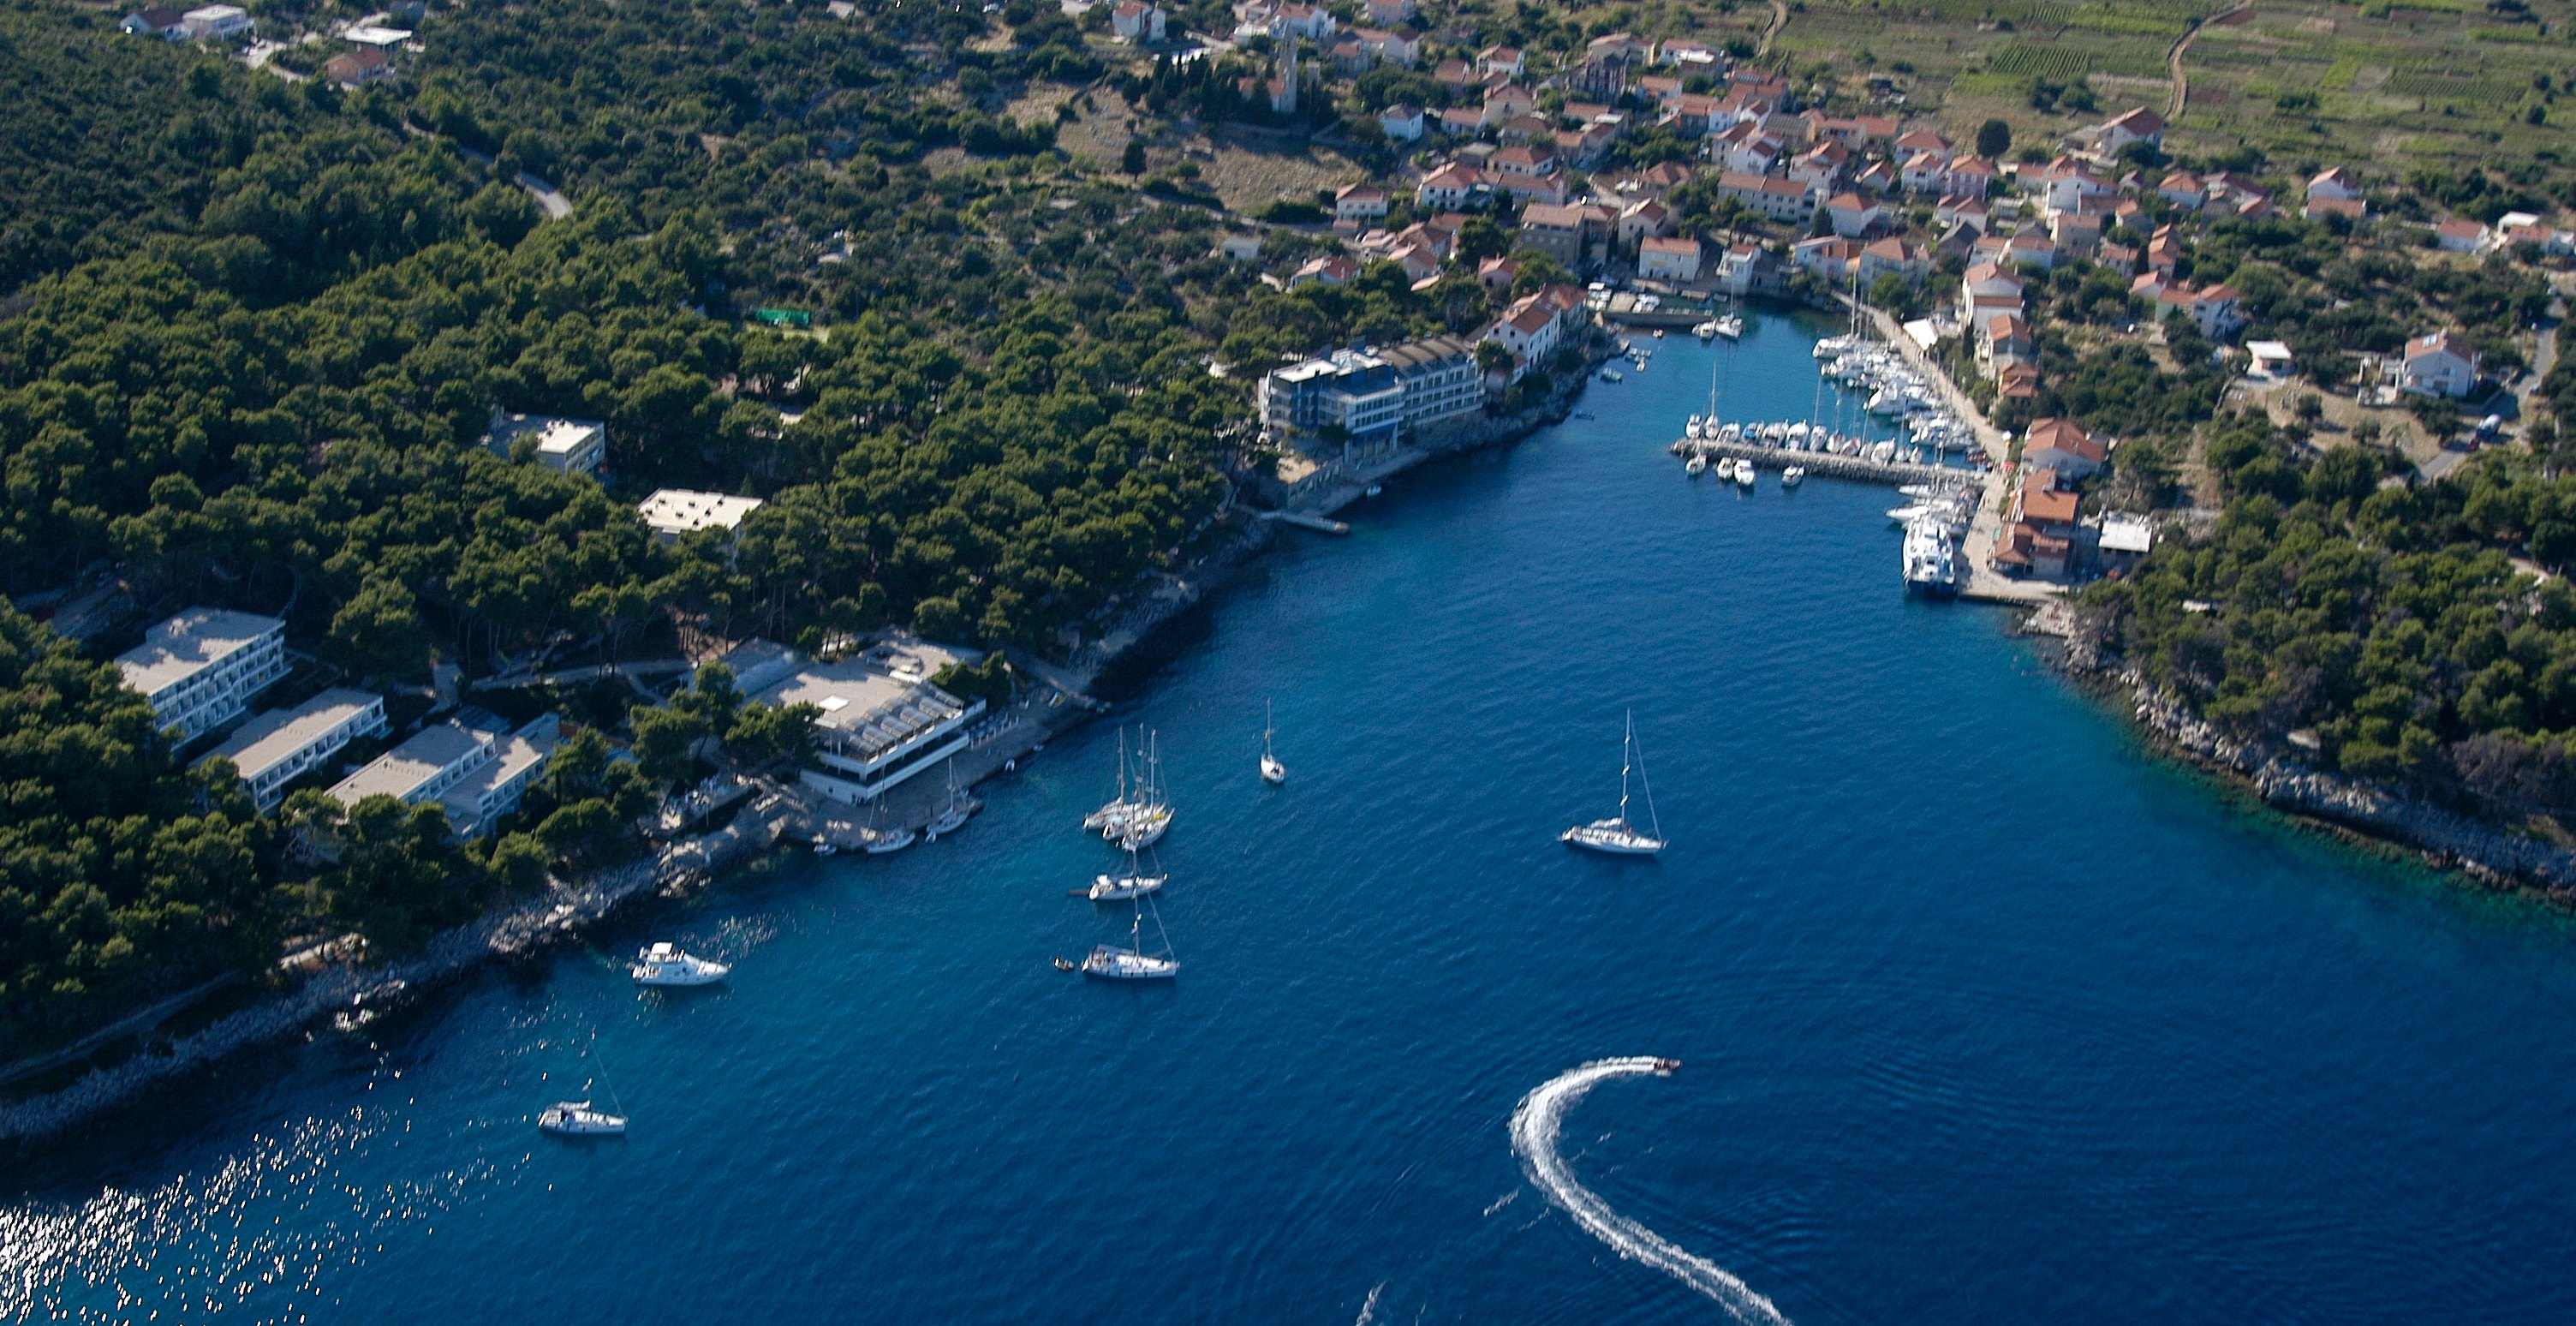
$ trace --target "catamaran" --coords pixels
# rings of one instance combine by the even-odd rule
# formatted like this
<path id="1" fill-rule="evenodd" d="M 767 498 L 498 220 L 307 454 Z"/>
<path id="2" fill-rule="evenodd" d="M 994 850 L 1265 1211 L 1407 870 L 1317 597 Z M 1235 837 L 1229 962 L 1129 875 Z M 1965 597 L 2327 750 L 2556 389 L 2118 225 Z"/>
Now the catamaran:
<path id="1" fill-rule="evenodd" d="M 1141 945 L 1141 920 L 1145 903 L 1141 898 L 1134 902 L 1134 919 L 1131 923 L 1131 944 L 1125 947 L 1104 944 L 1095 946 L 1080 966 L 1086 976 L 1115 980 L 1144 980 L 1175 978 L 1180 964 L 1172 957 L 1168 937 L 1157 914 L 1157 927 L 1163 941 L 1163 952 L 1160 956 L 1146 953 Z"/>
<path id="2" fill-rule="evenodd" d="M 721 981 L 729 974 L 730 965 L 690 955 L 670 942 L 657 942 L 639 951 L 637 963 L 630 970 L 631 978 L 639 985 L 657 987 L 697 987 Z"/>
<path id="3" fill-rule="evenodd" d="M 1633 714 L 1631 710 L 1624 735 L 1619 812 L 1616 816 L 1569 828 L 1561 836 L 1562 843 L 1608 854 L 1631 855 L 1654 855 L 1668 845 L 1660 833 L 1660 827 L 1642 765 L 1642 754 L 1634 737 Z M 1628 821 L 1627 812 L 1630 798 L 1628 784 L 1632 767 L 1647 799 L 1651 831 L 1642 831 Z"/>
<path id="4" fill-rule="evenodd" d="M 1260 774 L 1264 782 L 1274 786 L 1284 784 L 1287 774 L 1284 764 L 1276 757 L 1272 747 L 1274 728 L 1271 718 L 1272 710 L 1270 703 L 1265 703 L 1265 715 L 1264 749 L 1259 764 Z"/>

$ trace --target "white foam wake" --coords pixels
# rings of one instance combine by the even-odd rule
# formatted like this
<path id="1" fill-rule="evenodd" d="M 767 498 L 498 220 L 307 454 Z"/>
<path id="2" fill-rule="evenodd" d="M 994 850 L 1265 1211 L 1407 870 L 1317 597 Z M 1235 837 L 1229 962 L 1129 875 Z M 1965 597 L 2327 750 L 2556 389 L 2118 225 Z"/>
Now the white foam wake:
<path id="1" fill-rule="evenodd" d="M 1674 1245 L 1643 1225 L 1617 1212 L 1577 1180 L 1557 1148 L 1564 1114 L 1597 1083 L 1613 1078 L 1653 1074 L 1658 1060 L 1648 1057 L 1598 1059 L 1558 1076 L 1532 1090 L 1519 1102 L 1509 1124 L 1512 1144 L 1530 1181 L 1590 1233 L 1624 1257 L 1658 1269 L 1720 1303 L 1737 1321 L 1764 1326 L 1788 1326 L 1774 1304 L 1724 1268 Z"/>

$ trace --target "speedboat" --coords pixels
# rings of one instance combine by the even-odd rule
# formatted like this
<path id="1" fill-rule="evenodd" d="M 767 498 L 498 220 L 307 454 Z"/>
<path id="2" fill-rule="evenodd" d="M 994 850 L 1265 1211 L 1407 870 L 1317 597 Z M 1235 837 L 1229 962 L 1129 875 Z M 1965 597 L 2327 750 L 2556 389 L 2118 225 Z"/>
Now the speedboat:
<path id="1" fill-rule="evenodd" d="M 1133 873 L 1114 875 L 1105 873 L 1097 876 L 1084 896 L 1093 901 L 1117 901 L 1134 899 L 1156 891 L 1167 882 L 1167 875 L 1148 875 Z"/>
<path id="2" fill-rule="evenodd" d="M 1806 470 L 1801 466 L 1789 466 L 1782 471 L 1781 481 L 1783 488 L 1792 488 L 1798 486 L 1806 475 Z"/>
<path id="3" fill-rule="evenodd" d="M 1081 968 L 1086 976 L 1115 980 L 1143 980 L 1170 979 L 1176 977 L 1179 964 L 1174 959 L 1147 955 L 1137 950 L 1109 945 L 1098 945 L 1084 959 Z"/>
<path id="4" fill-rule="evenodd" d="M 1612 383 L 1619 383 L 1624 381 L 1624 375 L 1615 369 L 1605 367 L 1600 374 L 1601 380 Z"/>
<path id="5" fill-rule="evenodd" d="M 537 1124 L 543 1132 L 559 1136 L 576 1137 L 621 1136 L 625 1133 L 628 1121 L 626 1117 L 595 1109 L 589 1100 L 569 1102 L 558 1102 L 541 1112 Z"/>
<path id="6" fill-rule="evenodd" d="M 1654 1061 L 1653 1070 L 1658 1076 L 1669 1076 L 1678 1070 L 1681 1066 L 1681 1060 L 1667 1058 L 1659 1058 Z"/>
<path id="7" fill-rule="evenodd" d="M 723 980 L 730 971 L 729 965 L 692 956 L 670 942 L 657 942 L 639 952 L 637 964 L 631 968 L 631 977 L 639 985 L 661 987 L 692 987 L 710 984 Z"/>

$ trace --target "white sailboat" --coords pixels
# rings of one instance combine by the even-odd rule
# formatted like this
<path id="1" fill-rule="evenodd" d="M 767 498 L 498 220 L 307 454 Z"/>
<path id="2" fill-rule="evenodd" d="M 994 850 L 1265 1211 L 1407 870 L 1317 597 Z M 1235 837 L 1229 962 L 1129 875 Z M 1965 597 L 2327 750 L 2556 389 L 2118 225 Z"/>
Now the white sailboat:
<path id="1" fill-rule="evenodd" d="M 1696 478 L 1703 474 L 1710 466 L 1705 452 L 1693 452 L 1686 462 L 1685 469 L 1688 476 Z"/>
<path id="2" fill-rule="evenodd" d="M 1074 890 L 1075 894 L 1096 902 L 1130 900 L 1158 891 L 1168 881 L 1168 875 L 1159 871 L 1149 874 L 1140 868 L 1136 852 L 1130 849 L 1127 854 L 1127 868 L 1123 873 L 1101 873 L 1087 890 Z"/>
<path id="3" fill-rule="evenodd" d="M 952 757 L 946 764 L 947 794 L 940 808 L 924 829 L 924 840 L 934 842 L 943 835 L 962 827 L 978 806 L 972 797 L 962 797 L 955 779 Z"/>
<path id="4" fill-rule="evenodd" d="M 1273 750 L 1274 726 L 1272 722 L 1272 705 L 1266 701 L 1265 712 L 1264 748 L 1259 765 L 1261 777 L 1265 783 L 1275 786 L 1284 784 L 1287 774 L 1284 764 L 1276 756 Z"/>
<path id="5" fill-rule="evenodd" d="M 1128 777 L 1128 763 L 1123 725 L 1119 731 L 1117 790 L 1112 799 L 1084 818 L 1083 825 L 1086 831 L 1108 833 L 1116 831 L 1134 811 L 1137 803 L 1129 796 Z"/>
<path id="6" fill-rule="evenodd" d="M 1123 818 L 1103 830 L 1103 836 L 1114 840 L 1130 850 L 1151 845 L 1162 837 L 1171 823 L 1173 811 L 1163 788 L 1157 738 L 1149 734 L 1139 740 L 1143 751 L 1129 811 Z"/>
<path id="7" fill-rule="evenodd" d="M 1172 955 L 1168 937 L 1157 914 L 1157 928 L 1163 942 L 1161 955 L 1146 953 L 1141 942 L 1141 923 L 1145 902 L 1140 897 L 1134 904 L 1130 946 L 1098 945 L 1084 959 L 1080 969 L 1087 976 L 1105 979 L 1131 981 L 1176 978 L 1179 965 Z"/>
<path id="8" fill-rule="evenodd" d="M 917 840 L 918 834 L 912 827 L 900 826 L 890 832 L 883 827 L 883 800 L 881 795 L 874 803 L 869 831 L 862 848 L 869 856 L 890 854 L 912 845 Z"/>
<path id="9" fill-rule="evenodd" d="M 587 1098 L 577 1101 L 559 1101 L 543 1110 L 538 1117 L 538 1127 L 548 1134 L 566 1137 L 593 1137 L 622 1136 L 627 1129 L 628 1119 L 611 1083 L 607 1079 L 604 1061 L 597 1058 L 594 1044 L 588 1052 L 598 1068 L 599 1080 L 609 1091 L 615 1112 L 596 1108 L 592 1100 Z"/>
<path id="10" fill-rule="evenodd" d="M 1781 480 L 1783 488 L 1793 488 L 1800 484 L 1806 476 L 1806 470 L 1801 466 L 1792 465 L 1785 468 L 1782 474 Z"/>
<path id="11" fill-rule="evenodd" d="M 1660 827 L 1642 765 L 1641 752 L 1634 738 L 1632 710 L 1624 734 L 1619 812 L 1616 816 L 1569 828 L 1561 836 L 1561 841 L 1572 846 L 1615 855 L 1654 855 L 1668 845 L 1660 833 Z M 1648 803 L 1651 831 L 1640 830 L 1627 819 L 1629 798 L 1628 780 L 1633 767 Z"/>

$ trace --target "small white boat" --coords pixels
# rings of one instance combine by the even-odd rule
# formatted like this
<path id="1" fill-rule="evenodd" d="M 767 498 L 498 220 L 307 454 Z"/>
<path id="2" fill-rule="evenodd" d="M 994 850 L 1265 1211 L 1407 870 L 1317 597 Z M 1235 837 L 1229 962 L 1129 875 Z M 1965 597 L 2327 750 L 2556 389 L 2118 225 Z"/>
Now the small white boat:
<path id="1" fill-rule="evenodd" d="M 1560 835 L 1560 841 L 1568 845 L 1613 855 L 1652 855 L 1661 851 L 1667 844 L 1660 834 L 1659 822 L 1654 813 L 1650 785 L 1645 784 L 1641 758 L 1633 733 L 1633 718 L 1631 714 L 1624 737 L 1619 812 L 1613 817 L 1569 828 Z M 1628 781 L 1632 767 L 1644 787 L 1653 831 L 1640 830 L 1626 819 L 1629 802 Z"/>
<path id="2" fill-rule="evenodd" d="M 1714 335 L 1732 341 L 1741 337 L 1744 328 L 1743 319 L 1738 315 L 1728 314 L 1713 321 Z"/>
<path id="3" fill-rule="evenodd" d="M 546 1108 L 537 1119 L 541 1131 L 554 1135 L 572 1137 L 623 1136 L 629 1123 L 626 1117 L 593 1108 L 589 1100 L 568 1102 L 559 1102 Z"/>
<path id="4" fill-rule="evenodd" d="M 1601 380 L 1611 383 L 1619 383 L 1624 381 L 1624 376 L 1618 370 L 1605 367 L 1600 374 Z"/>
<path id="5" fill-rule="evenodd" d="M 1709 462 L 1705 453 L 1694 452 L 1685 463 L 1686 474 L 1693 478 L 1700 477 L 1709 467 Z"/>
<path id="6" fill-rule="evenodd" d="M 811 848 L 813 855 L 820 857 L 829 857 L 835 855 L 838 849 L 826 836 L 817 835 L 812 839 Z"/>
<path id="7" fill-rule="evenodd" d="M 723 980 L 729 973 L 730 965 L 692 956 L 670 942 L 657 942 L 639 952 L 637 963 L 629 970 L 633 980 L 639 985 L 659 987 L 692 987 L 708 985 Z"/>
<path id="8" fill-rule="evenodd" d="M 867 855 L 884 855 L 899 851 L 913 844 L 917 839 L 916 830 L 906 827 L 896 829 L 890 833 L 881 831 L 871 833 L 862 846 Z"/>
<path id="9" fill-rule="evenodd" d="M 1265 716 L 1264 749 L 1259 762 L 1260 776 L 1265 783 L 1274 786 L 1283 785 L 1288 775 L 1284 765 L 1275 755 L 1272 745 L 1274 730 L 1269 718 L 1270 708 L 1266 701 Z"/>
<path id="10" fill-rule="evenodd" d="M 1698 323 L 1693 329 L 1694 334 L 1703 341 L 1713 340 L 1718 334 L 1718 323 L 1715 319 Z"/>
<path id="11" fill-rule="evenodd" d="M 1653 337 L 1657 339 L 1663 338 L 1666 334 L 1665 329 L 1658 327 L 1653 330 Z"/>
<path id="12" fill-rule="evenodd" d="M 1782 471 L 1781 481 L 1783 488 L 1792 488 L 1798 486 L 1806 476 L 1806 470 L 1801 466 L 1789 466 Z"/>
<path id="13" fill-rule="evenodd" d="M 1735 482 L 1741 487 L 1747 488 L 1754 487 L 1756 480 L 1756 470 L 1751 461 L 1739 458 L 1735 461 L 1734 472 Z"/>

